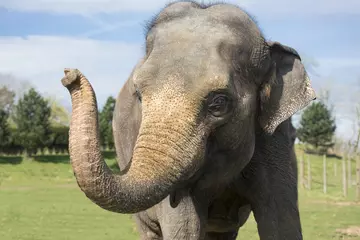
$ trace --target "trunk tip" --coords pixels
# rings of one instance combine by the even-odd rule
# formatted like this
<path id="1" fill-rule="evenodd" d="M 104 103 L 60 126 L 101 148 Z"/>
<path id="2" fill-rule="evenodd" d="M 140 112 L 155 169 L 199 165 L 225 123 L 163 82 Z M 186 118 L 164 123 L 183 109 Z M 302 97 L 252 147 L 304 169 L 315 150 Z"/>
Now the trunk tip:
<path id="1" fill-rule="evenodd" d="M 63 77 L 61 81 L 64 87 L 68 88 L 68 90 L 71 86 L 72 85 L 77 82 L 80 83 L 80 81 L 79 81 L 82 75 L 82 74 L 78 69 L 74 69 L 66 68 L 64 69 L 65 77 Z"/>

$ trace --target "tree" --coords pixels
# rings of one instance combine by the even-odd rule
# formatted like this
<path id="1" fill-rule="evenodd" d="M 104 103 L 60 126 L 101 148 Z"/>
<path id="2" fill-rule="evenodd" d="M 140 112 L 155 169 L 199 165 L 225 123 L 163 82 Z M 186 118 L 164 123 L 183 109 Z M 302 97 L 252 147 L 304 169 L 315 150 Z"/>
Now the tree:
<path id="1" fill-rule="evenodd" d="M 54 98 L 56 97 L 48 97 L 47 100 L 51 108 L 50 122 L 52 126 L 59 127 L 65 126 L 69 126 L 70 122 L 70 115 L 68 111 Z"/>
<path id="2" fill-rule="evenodd" d="M 15 142 L 21 145 L 25 150 L 25 154 L 29 156 L 36 152 L 37 148 L 44 148 L 48 144 L 50 132 L 50 123 L 49 119 L 51 114 L 51 109 L 48 102 L 32 87 L 18 102 L 14 109 L 14 113 L 13 117 L 16 125 Z"/>
<path id="3" fill-rule="evenodd" d="M 22 79 L 21 79 L 10 74 L 6 74 L 0 73 L 0 82 L 2 86 L 5 86 L 9 89 L 14 92 L 16 96 L 23 96 L 25 92 L 26 92 L 32 87 L 33 87 L 31 83 L 29 81 Z"/>
<path id="4" fill-rule="evenodd" d="M 9 113 L 13 105 L 15 96 L 15 93 L 7 88 L 8 87 L 4 86 L 0 88 L 0 108 L 8 113 Z"/>
<path id="5" fill-rule="evenodd" d="M 0 88 L 0 152 L 4 152 L 5 148 L 7 148 L 9 145 L 11 141 L 11 134 L 8 120 L 10 111 L 14 102 L 15 93 L 4 86 Z"/>
<path id="6" fill-rule="evenodd" d="M 51 133 L 49 137 L 49 141 L 48 148 L 51 153 L 63 153 L 67 152 L 68 148 L 69 130 L 70 119 L 69 112 L 53 97 L 48 97 L 47 100 L 49 103 L 51 109 L 51 113 L 49 121 L 50 121 L 50 127 Z"/>
<path id="7" fill-rule="evenodd" d="M 360 90 L 360 77 L 358 77 L 357 82 L 355 89 L 355 92 L 354 97 L 356 102 L 355 104 L 354 111 L 355 109 L 354 124 L 354 131 L 355 135 L 354 144 L 354 150 L 356 154 L 359 154 L 360 136 L 360 103 L 358 95 L 358 91 Z"/>
<path id="8" fill-rule="evenodd" d="M 108 147 L 112 149 L 114 146 L 113 134 L 112 127 L 112 123 L 113 113 L 115 106 L 115 100 L 114 98 L 110 96 L 107 100 L 104 107 L 103 108 L 99 115 L 100 129 L 100 139 L 103 146 L 104 147 Z"/>
<path id="9" fill-rule="evenodd" d="M 3 152 L 5 147 L 7 147 L 10 141 L 10 131 L 8 121 L 8 113 L 4 109 L 0 109 L 0 152 Z"/>
<path id="10" fill-rule="evenodd" d="M 56 152 L 54 153 L 59 153 L 59 152 L 63 153 L 67 152 L 69 141 L 68 143 L 69 137 L 69 127 L 67 126 L 63 126 L 57 125 L 59 126 L 51 126 L 51 133 L 48 147 L 51 153 Z"/>
<path id="11" fill-rule="evenodd" d="M 300 141 L 312 145 L 316 151 L 326 151 L 330 147 L 334 145 L 333 138 L 336 128 L 335 120 L 332 116 L 332 112 L 328 108 L 322 101 L 318 101 L 312 103 L 309 107 L 305 109 L 301 117 L 300 126 L 297 131 L 297 134 Z"/>

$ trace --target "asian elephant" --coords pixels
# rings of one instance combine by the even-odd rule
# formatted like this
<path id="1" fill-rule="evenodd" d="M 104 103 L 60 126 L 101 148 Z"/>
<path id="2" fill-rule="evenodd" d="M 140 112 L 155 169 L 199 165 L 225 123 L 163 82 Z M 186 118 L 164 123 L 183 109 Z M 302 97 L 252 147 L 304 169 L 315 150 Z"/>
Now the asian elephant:
<path id="1" fill-rule="evenodd" d="M 277 42 L 267 41 L 252 18 L 238 6 L 222 3 L 207 5 L 189 1 L 170 3 L 164 7 L 148 25 L 146 36 L 146 52 L 135 67 L 118 95 L 114 112 L 113 125 L 115 143 L 121 174 L 114 174 L 104 162 L 100 149 L 96 97 L 91 85 L 78 69 L 66 69 L 62 83 L 70 92 L 73 106 L 71 119 L 69 147 L 72 166 L 79 186 L 89 199 L 106 210 L 121 213 L 133 213 L 142 239 L 157 240 L 196 239 L 236 239 L 239 228 L 246 222 L 251 210 L 255 216 L 260 240 L 288 240 L 303 239 L 298 207 L 296 158 L 294 150 L 295 130 L 291 123 L 291 115 L 308 105 L 316 96 L 299 55 L 294 49 Z"/>

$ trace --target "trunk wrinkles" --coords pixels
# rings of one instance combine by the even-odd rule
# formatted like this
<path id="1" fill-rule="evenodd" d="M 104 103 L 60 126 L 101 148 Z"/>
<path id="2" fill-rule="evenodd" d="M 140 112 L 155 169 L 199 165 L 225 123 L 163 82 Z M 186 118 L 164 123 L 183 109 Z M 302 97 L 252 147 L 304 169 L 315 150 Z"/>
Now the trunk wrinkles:
<path id="1" fill-rule="evenodd" d="M 181 149 L 192 149 L 200 147 L 202 141 L 201 134 L 196 134 L 188 129 L 176 134 L 165 134 L 157 139 L 155 130 L 148 131 L 156 124 L 152 124 L 144 118 L 135 147 L 130 168 L 122 175 L 114 174 L 106 164 L 101 153 L 100 148 L 97 103 L 95 94 L 91 85 L 83 74 L 78 69 L 65 69 L 65 76 L 62 80 L 63 85 L 69 90 L 72 101 L 72 114 L 70 127 L 69 148 L 71 162 L 78 185 L 88 198 L 101 207 L 110 211 L 122 213 L 134 213 L 145 210 L 160 202 L 179 184 L 190 177 L 197 170 L 199 163 L 193 160 L 197 155 L 197 149 L 192 154 Z"/>

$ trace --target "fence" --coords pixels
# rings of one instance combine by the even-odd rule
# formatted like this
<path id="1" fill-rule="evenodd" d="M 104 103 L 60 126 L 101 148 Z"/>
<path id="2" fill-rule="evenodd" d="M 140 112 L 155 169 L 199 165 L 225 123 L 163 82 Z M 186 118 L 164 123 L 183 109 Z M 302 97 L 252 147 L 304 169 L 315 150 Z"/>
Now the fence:
<path id="1" fill-rule="evenodd" d="M 360 202 L 360 156 L 356 155 L 357 156 L 329 157 L 325 155 L 319 156 L 302 153 L 298 156 L 299 172 L 299 183 L 302 188 L 308 190 L 321 190 L 324 194 L 341 195 L 346 198 L 350 198 Z"/>

